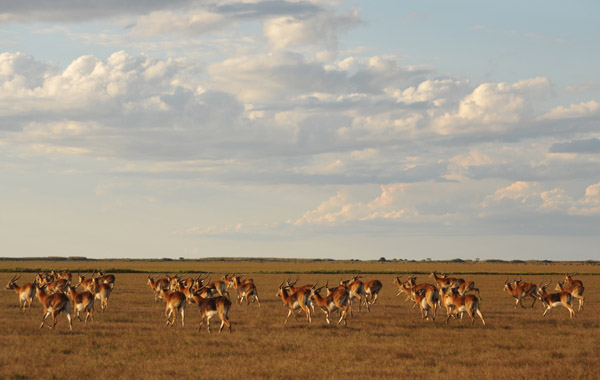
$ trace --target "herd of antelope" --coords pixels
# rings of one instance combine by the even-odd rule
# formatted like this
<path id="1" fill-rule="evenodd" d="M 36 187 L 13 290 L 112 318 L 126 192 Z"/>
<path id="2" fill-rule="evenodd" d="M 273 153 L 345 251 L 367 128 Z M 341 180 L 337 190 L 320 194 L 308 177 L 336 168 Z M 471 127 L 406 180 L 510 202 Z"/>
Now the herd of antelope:
<path id="1" fill-rule="evenodd" d="M 147 283 L 152 289 L 155 302 L 165 301 L 166 326 L 173 326 L 179 313 L 181 317 L 181 325 L 185 327 L 185 311 L 188 304 L 194 303 L 198 305 L 201 317 L 200 330 L 205 322 L 210 333 L 210 319 L 217 316 L 221 322 L 219 333 L 226 326 L 231 333 L 231 324 L 227 316 L 232 303 L 229 290 L 236 291 L 237 303 L 249 305 L 255 302 L 260 308 L 260 301 L 257 289 L 252 278 L 236 274 L 225 274 L 220 280 L 208 281 L 208 275 L 183 279 L 165 274 L 165 277 L 157 278 L 147 275 Z M 72 331 L 71 309 L 81 322 L 80 314 L 86 312 L 85 322 L 93 321 L 94 301 L 98 298 L 102 310 L 108 310 L 108 299 L 114 287 L 115 276 L 98 270 L 88 277 L 78 274 L 79 282 L 71 287 L 72 274 L 68 272 L 45 272 L 36 274 L 34 280 L 21 286 L 17 285 L 20 275 L 14 275 L 5 288 L 17 292 L 20 311 L 30 310 L 35 295 L 43 306 L 42 329 L 48 316 L 52 315 L 53 323 L 47 325 L 51 329 L 55 327 L 58 315 L 64 311 Z M 353 305 L 360 311 L 363 305 L 369 311 L 376 302 L 383 285 L 379 280 L 362 282 L 359 275 L 346 280 L 340 279 L 339 284 L 329 287 L 329 281 L 319 288 L 317 283 L 297 286 L 298 278 L 292 282 L 290 278 L 281 282 L 276 293 L 288 310 L 284 325 L 292 314 L 296 318 L 303 313 L 308 324 L 312 323 L 315 310 L 320 309 L 324 314 L 326 323 L 330 326 L 334 313 L 340 314 L 336 324 L 347 324 L 347 315 L 353 316 Z M 406 294 L 406 301 L 414 302 L 413 308 L 419 306 L 422 319 L 435 321 L 438 306 L 446 309 L 446 324 L 452 318 L 461 320 L 466 312 L 474 325 L 477 315 L 486 324 L 480 305 L 481 296 L 473 281 L 466 280 L 432 272 L 430 276 L 434 283 L 417 283 L 417 277 L 412 276 L 403 281 L 397 275 L 393 282 L 398 288 L 398 296 Z M 579 299 L 579 312 L 584 308 L 584 287 L 582 282 L 567 274 L 564 281 L 558 281 L 556 288 L 558 292 L 548 294 L 546 290 L 550 283 L 536 285 L 519 280 L 505 281 L 503 290 L 515 299 L 515 305 L 524 308 L 523 299 L 532 299 L 531 309 L 538 299 L 544 306 L 544 316 L 555 307 L 562 306 L 568 310 L 571 319 L 575 314 L 572 304 L 573 297 Z M 76 292 L 79 285 L 84 289 L 81 293 Z"/>
<path id="2" fill-rule="evenodd" d="M 52 325 L 48 324 L 50 330 L 56 326 L 58 315 L 64 311 L 71 331 L 72 330 L 71 303 L 73 304 L 73 311 L 78 319 L 81 320 L 80 313 L 86 312 L 85 323 L 90 317 L 93 322 L 94 301 L 99 298 L 103 312 L 108 308 L 108 300 L 114 286 L 115 276 L 111 274 L 104 274 L 100 269 L 87 279 L 82 275 L 78 275 L 80 281 L 75 286 L 71 286 L 72 276 L 70 272 L 55 273 L 56 271 L 37 273 L 33 281 L 20 286 L 16 282 L 22 276 L 16 275 L 6 284 L 6 289 L 13 290 L 18 294 L 20 311 L 24 311 L 26 305 L 30 312 L 34 296 L 36 295 L 43 308 L 43 316 L 40 328 L 44 327 L 47 317 L 51 315 L 53 320 Z M 81 286 L 84 292 L 78 293 L 76 289 Z"/>

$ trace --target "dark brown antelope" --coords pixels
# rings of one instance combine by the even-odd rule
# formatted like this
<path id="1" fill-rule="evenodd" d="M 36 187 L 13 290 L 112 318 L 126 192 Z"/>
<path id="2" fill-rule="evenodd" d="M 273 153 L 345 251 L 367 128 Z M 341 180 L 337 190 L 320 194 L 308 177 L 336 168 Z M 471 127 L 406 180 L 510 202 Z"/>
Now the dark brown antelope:
<path id="1" fill-rule="evenodd" d="M 41 329 L 45 325 L 45 321 L 48 316 L 52 314 L 53 324 L 48 328 L 52 329 L 56 326 L 57 320 L 57 316 L 64 311 L 69 324 L 70 331 L 72 328 L 72 322 L 70 312 L 70 302 L 68 297 L 63 293 L 46 294 L 44 289 L 47 285 L 42 285 L 41 287 L 37 287 L 37 296 L 44 309 L 44 313 L 40 327 Z"/>
<path id="2" fill-rule="evenodd" d="M 571 318 L 576 315 L 572 307 L 572 297 L 570 292 L 564 291 L 557 293 L 548 294 L 546 291 L 547 286 L 552 282 L 550 280 L 546 285 L 542 285 L 543 280 L 538 287 L 538 292 L 537 294 L 540 300 L 544 304 L 545 310 L 542 316 L 546 316 L 547 312 L 552 310 L 554 307 L 561 306 L 565 307 L 569 312 L 570 319 Z"/>

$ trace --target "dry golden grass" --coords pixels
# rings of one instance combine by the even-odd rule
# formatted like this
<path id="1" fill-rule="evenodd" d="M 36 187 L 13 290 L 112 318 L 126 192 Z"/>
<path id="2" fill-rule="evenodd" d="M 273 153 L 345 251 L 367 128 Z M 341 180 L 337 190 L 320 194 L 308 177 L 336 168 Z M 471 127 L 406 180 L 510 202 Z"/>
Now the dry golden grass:
<path id="1" fill-rule="evenodd" d="M 73 332 L 69 332 L 64 314 L 60 315 L 56 330 L 39 329 L 42 309 L 37 299 L 30 312 L 20 313 L 16 293 L 6 290 L 0 293 L 1 322 L 0 379 L 58 378 L 131 378 L 162 379 L 166 377 L 224 379 L 289 379 L 440 378 L 444 377 L 549 379 L 554 378 L 597 378 L 600 356 L 598 291 L 600 283 L 597 266 L 545 266 L 502 264 L 455 264 L 415 263 L 397 264 L 309 262 L 264 263 L 246 262 L 184 263 L 176 262 L 118 262 L 102 262 L 102 268 L 131 269 L 159 272 L 163 271 L 202 270 L 214 272 L 249 272 L 255 280 L 262 306 L 252 304 L 248 307 L 233 303 L 230 313 L 234 333 L 217 334 L 219 323 L 213 318 L 213 334 L 197 329 L 200 321 L 197 305 L 187 305 L 186 326 L 182 329 L 179 318 L 174 328 L 165 327 L 164 303 L 156 304 L 144 274 L 119 273 L 107 312 L 101 312 L 97 301 L 94 323 L 74 322 Z M 504 273 L 500 275 L 465 274 L 460 277 L 473 280 L 482 292 L 481 308 L 488 325 L 484 327 L 478 319 L 474 326 L 468 320 L 444 322 L 445 312 L 441 312 L 435 322 L 424 321 L 404 296 L 398 297 L 392 274 L 364 274 L 364 280 L 379 279 L 384 285 L 378 302 L 369 314 L 364 310 L 348 319 L 348 326 L 327 326 L 323 313 L 317 311 L 310 327 L 302 316 L 283 325 L 288 310 L 275 295 L 279 283 L 288 275 L 259 273 L 282 271 L 335 271 L 355 269 L 365 273 L 371 271 L 474 273 Z M 539 301 L 533 309 L 515 309 L 513 299 L 501 290 L 507 273 L 553 273 L 578 272 L 586 287 L 586 308 L 570 321 L 566 309 L 558 308 L 544 318 Z M 4 262 L 0 268 L 49 268 L 74 264 L 73 268 L 89 268 L 85 263 Z M 301 274 L 299 283 L 336 282 L 346 274 Z M 565 276 L 525 274 L 522 279 L 533 282 L 553 279 L 553 285 Z M 4 287 L 13 273 L 1 273 L 0 282 Z M 33 274 L 25 273 L 18 284 L 31 280 Z M 426 275 L 421 275 L 418 280 L 432 282 Z"/>

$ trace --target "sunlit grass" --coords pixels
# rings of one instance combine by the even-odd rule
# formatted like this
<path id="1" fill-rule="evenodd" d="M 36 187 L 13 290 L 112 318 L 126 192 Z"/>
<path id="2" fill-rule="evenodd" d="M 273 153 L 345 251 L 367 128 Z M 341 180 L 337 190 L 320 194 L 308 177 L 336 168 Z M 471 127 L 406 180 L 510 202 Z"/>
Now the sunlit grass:
<path id="1" fill-rule="evenodd" d="M 515 309 L 513 299 L 501 289 L 507 275 L 467 275 L 481 290 L 481 309 L 488 325 L 484 327 L 479 320 L 473 325 L 466 319 L 445 324 L 445 311 L 438 311 L 438 317 L 433 323 L 421 320 L 419 312 L 403 296 L 397 297 L 392 274 L 365 275 L 365 280 L 378 278 L 385 285 L 371 313 L 355 311 L 347 326 L 327 326 L 323 312 L 317 311 L 310 326 L 302 316 L 283 325 L 288 310 L 275 295 L 279 284 L 288 274 L 257 274 L 262 271 L 296 271 L 295 263 L 237 263 L 233 264 L 193 265 L 188 269 L 214 272 L 214 279 L 226 272 L 253 273 L 262 307 L 233 304 L 229 314 L 234 333 L 217 334 L 219 322 L 213 318 L 213 334 L 209 334 L 204 327 L 198 332 L 200 319 L 197 305 L 191 304 L 186 308 L 186 327 L 165 327 L 164 302 L 155 303 L 144 273 L 119 273 L 109 304 L 109 310 L 103 313 L 96 302 L 95 323 L 74 321 L 73 332 L 69 332 L 64 314 L 60 315 L 56 330 L 38 329 L 43 310 L 36 299 L 31 312 L 19 312 L 16 293 L 6 290 L 0 292 L 0 314 L 2 347 L 0 357 L 0 378 L 12 379 L 82 377 L 163 379 L 168 376 L 182 378 L 362 379 L 367 378 L 395 379 L 403 377 L 426 378 L 456 377 L 545 379 L 550 378 L 595 378 L 600 358 L 600 342 L 597 338 L 599 324 L 597 294 L 600 287 L 600 276 L 579 274 L 586 287 L 586 309 L 570 321 L 566 309 L 557 308 L 544 319 L 539 301 L 534 309 Z M 536 266 L 506 266 L 500 272 L 529 273 L 570 272 L 597 273 L 597 268 L 576 268 L 565 266 L 541 270 Z M 464 270 L 464 264 L 450 264 L 446 267 L 417 263 L 414 267 L 404 264 L 399 271 L 429 272 L 433 270 L 453 273 L 454 265 Z M 339 274 L 301 274 L 299 283 L 334 283 L 344 276 Z M 140 267 L 127 262 L 129 268 L 156 272 L 184 270 L 183 263 L 176 262 L 165 268 L 140 262 Z M 560 279 L 558 275 L 526 275 L 524 279 L 534 282 Z M 300 262 L 298 272 L 333 264 Z M 388 264 L 353 265 L 364 273 Z M 475 263 L 474 272 L 493 272 L 497 268 Z M 11 273 L 1 273 L 0 280 L 3 286 L 12 277 Z M 117 267 L 121 262 L 102 263 L 104 268 Z M 45 269 L 53 264 L 41 262 L 33 264 Z M 431 281 L 427 275 L 421 275 L 418 281 Z M 21 283 L 33 276 L 24 274 Z"/>

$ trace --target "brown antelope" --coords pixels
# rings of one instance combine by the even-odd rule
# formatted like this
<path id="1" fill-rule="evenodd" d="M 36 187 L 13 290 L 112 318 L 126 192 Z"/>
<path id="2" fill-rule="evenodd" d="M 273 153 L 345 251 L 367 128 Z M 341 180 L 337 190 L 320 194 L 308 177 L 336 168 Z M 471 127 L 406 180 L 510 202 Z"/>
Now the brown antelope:
<path id="1" fill-rule="evenodd" d="M 444 276 L 446 275 L 438 276 L 437 277 L 437 273 L 435 271 L 430 274 L 430 277 L 434 279 L 436 283 L 439 290 L 443 290 L 449 288 L 457 287 L 458 285 L 458 280 L 455 278 L 451 278 Z"/>
<path id="2" fill-rule="evenodd" d="M 534 300 L 532 304 L 532 309 L 535 302 L 535 298 L 537 295 L 537 287 L 534 288 L 529 286 L 518 286 L 521 284 L 514 281 L 512 283 L 508 281 L 508 277 L 504 285 L 503 289 L 516 300 L 515 309 L 518 305 L 525 309 L 525 307 L 522 302 L 525 297 L 529 297 L 533 296 Z"/>
<path id="3" fill-rule="evenodd" d="M 566 280 L 569 286 L 569 287 L 573 288 L 575 287 L 579 287 L 583 288 L 583 284 L 582 281 L 578 280 L 574 280 L 571 275 L 567 274 L 565 277 Z"/>
<path id="4" fill-rule="evenodd" d="M 419 306 L 420 308 L 422 318 L 428 320 L 429 318 L 429 311 L 432 310 L 432 322 L 435 320 L 437 308 L 439 301 L 439 291 L 434 285 L 428 285 L 430 286 L 415 291 L 413 286 L 412 294 L 415 304 Z"/>
<path id="5" fill-rule="evenodd" d="M 211 282 L 206 285 L 206 288 L 210 290 L 213 294 L 214 295 L 222 296 L 226 296 L 229 300 L 230 299 L 230 295 L 228 291 L 227 290 L 227 285 L 225 281 L 220 280 L 216 280 Z"/>
<path id="6" fill-rule="evenodd" d="M 113 283 L 99 283 L 95 282 L 93 290 L 91 291 L 95 296 L 95 298 L 100 300 L 101 308 L 102 312 L 103 311 L 107 310 L 109 297 L 112 291 L 113 287 Z"/>
<path id="7" fill-rule="evenodd" d="M 552 311 L 552 308 L 559 306 L 564 306 L 569 312 L 570 319 L 575 315 L 575 313 L 572 307 L 572 298 L 571 293 L 566 291 L 562 291 L 558 293 L 554 293 L 550 294 L 546 293 L 546 287 L 550 284 L 550 280 L 546 285 L 542 285 L 543 280 L 538 287 L 538 291 L 537 294 L 545 309 L 543 316 L 546 316 L 546 314 L 549 310 Z"/>
<path id="8" fill-rule="evenodd" d="M 57 279 L 45 285 L 49 293 L 51 294 L 59 292 L 62 293 L 67 293 L 69 284 L 67 280 L 61 279 Z"/>
<path id="9" fill-rule="evenodd" d="M 345 284 L 348 288 L 350 296 L 350 300 L 349 304 L 350 308 L 350 315 L 353 316 L 352 306 L 354 297 L 358 299 L 358 310 L 360 313 L 361 307 L 361 303 L 365 303 L 367 307 L 368 312 L 370 312 L 370 306 L 367 300 L 364 286 L 363 282 L 358 279 L 362 276 L 353 276 L 350 280 L 340 281 L 340 284 Z"/>
<path id="10" fill-rule="evenodd" d="M 293 283 L 291 283 L 289 277 L 286 283 L 288 284 L 285 286 L 288 290 L 288 293 L 291 294 L 295 293 L 299 291 L 304 291 L 308 290 L 309 291 L 313 288 L 315 287 L 318 282 L 314 284 L 308 284 L 296 287 L 295 285 L 299 279 L 298 275 L 296 279 Z M 313 315 L 315 311 L 315 307 L 312 301 L 312 298 L 309 298 L 310 305 Z"/>
<path id="11" fill-rule="evenodd" d="M 54 279 L 63 279 L 69 282 L 71 282 L 72 278 L 72 274 L 70 272 L 66 271 L 58 273 L 57 273 L 53 270 L 52 269 L 51 275 L 52 275 Z"/>
<path id="12" fill-rule="evenodd" d="M 477 296 L 481 301 L 479 290 L 480 289 L 475 287 L 474 281 L 466 280 L 465 280 L 461 278 L 457 279 L 458 284 L 457 289 L 459 295 L 464 295 L 471 291 L 474 291 L 477 295 Z"/>
<path id="13" fill-rule="evenodd" d="M 76 287 L 69 286 L 69 290 L 72 301 L 73 301 L 74 311 L 79 321 L 81 322 L 80 313 L 84 311 L 87 312 L 85 322 L 86 324 L 90 316 L 93 323 L 93 318 L 94 304 L 95 298 L 93 294 L 88 291 L 85 291 L 81 293 L 76 293 Z"/>
<path id="14" fill-rule="evenodd" d="M 519 280 L 513 281 L 513 285 L 518 288 L 522 289 L 522 291 L 525 295 L 524 297 L 528 296 L 532 298 L 532 303 L 531 308 L 533 308 L 537 299 L 538 287 L 535 283 L 522 282 L 520 278 Z"/>
<path id="15" fill-rule="evenodd" d="M 381 281 L 377 280 L 373 280 L 364 283 L 364 288 L 366 296 L 367 303 L 374 304 L 378 298 L 378 294 L 382 288 L 383 285 L 382 285 Z"/>
<path id="16" fill-rule="evenodd" d="M 401 276 L 396 276 L 393 281 L 394 284 L 397 285 L 398 289 L 398 294 L 397 292 L 396 297 L 400 296 L 402 293 L 406 293 L 403 286 L 404 282 L 402 281 L 401 280 Z M 408 300 L 409 298 L 405 299 Z"/>
<path id="17" fill-rule="evenodd" d="M 182 324 L 183 328 L 185 323 L 185 318 L 186 298 L 184 294 L 178 291 L 170 292 L 161 288 L 160 291 L 162 297 L 165 301 L 166 305 L 165 311 L 165 315 L 167 319 L 166 324 L 168 326 L 173 326 L 176 319 L 177 312 L 181 312 Z"/>
<path id="18" fill-rule="evenodd" d="M 253 282 L 245 282 L 247 283 L 242 282 L 240 276 L 233 276 L 233 280 L 234 286 L 238 293 L 238 298 L 239 304 L 243 304 L 242 303 L 245 298 L 247 301 L 247 306 L 252 302 L 256 301 L 260 308 L 260 303 L 256 287 Z"/>
<path id="19" fill-rule="evenodd" d="M 22 286 L 17 286 L 16 281 L 20 279 L 21 275 L 15 275 L 8 283 L 5 288 L 14 290 L 18 296 L 19 300 L 19 306 L 21 311 L 24 311 L 27 302 L 29 312 L 31 307 L 35 293 L 35 285 L 32 283 L 27 283 Z"/>
<path id="20" fill-rule="evenodd" d="M 482 321 L 483 325 L 485 325 L 485 321 L 479 307 L 479 300 L 476 296 L 468 294 L 463 296 L 459 295 L 455 288 L 448 288 L 441 291 L 444 304 L 447 305 L 449 312 L 446 320 L 446 324 L 454 313 L 456 319 L 458 314 L 467 313 L 472 320 L 473 325 L 475 322 L 475 313 L 479 316 Z"/>
<path id="21" fill-rule="evenodd" d="M 239 283 L 246 284 L 251 283 L 253 284 L 254 282 L 252 278 L 241 278 L 241 275 L 236 275 L 235 273 L 231 275 L 227 274 L 225 274 L 221 279 L 227 283 L 227 289 L 232 288 L 236 289 L 236 283 L 233 279 L 237 277 L 237 282 Z"/>
<path id="22" fill-rule="evenodd" d="M 198 331 L 200 331 L 205 319 L 206 321 L 208 332 L 211 333 L 210 323 L 210 319 L 215 316 L 219 316 L 221 323 L 219 330 L 220 334 L 224 326 L 228 327 L 230 334 L 231 332 L 231 324 L 228 319 L 228 313 L 231 305 L 231 301 L 227 297 L 221 296 L 205 299 L 200 298 L 195 301 L 199 305 L 201 320 Z"/>
<path id="23" fill-rule="evenodd" d="M 158 302 L 159 299 L 162 299 L 162 292 L 160 291 L 167 290 L 169 287 L 169 280 L 166 278 L 161 278 L 157 280 L 156 280 L 148 274 L 147 281 L 148 285 L 151 287 L 154 292 L 155 298 L 155 302 Z"/>
<path id="24" fill-rule="evenodd" d="M 570 293 L 572 297 L 577 298 L 579 301 L 579 307 L 578 311 L 584 310 L 583 309 L 584 300 L 584 296 L 583 294 L 585 289 L 582 285 L 581 287 L 577 286 L 572 287 L 568 285 L 566 286 L 565 287 L 565 282 L 558 281 L 555 290 L 560 291 L 565 291 Z"/>
<path id="25" fill-rule="evenodd" d="M 70 330 L 72 330 L 72 322 L 70 312 L 70 302 L 68 297 L 62 293 L 47 294 L 43 291 L 46 285 L 42 285 L 41 287 L 37 287 L 37 296 L 44 309 L 44 313 L 40 327 L 41 329 L 45 324 L 45 319 L 52 313 L 53 322 L 52 326 L 48 325 L 51 330 L 56 326 L 57 320 L 57 316 L 63 311 L 65 312 L 69 325 Z"/>
<path id="26" fill-rule="evenodd" d="M 101 282 L 107 284 L 112 284 L 114 288 L 115 276 L 112 274 L 105 274 L 101 269 L 97 270 L 97 275 Z"/>
<path id="27" fill-rule="evenodd" d="M 79 283 L 75 287 L 82 286 L 83 289 L 91 292 L 93 290 L 94 286 L 94 279 L 93 277 L 88 279 L 86 279 L 84 275 L 80 275 L 78 272 Z"/>
<path id="28" fill-rule="evenodd" d="M 314 286 L 310 288 L 310 296 L 316 305 L 321 308 L 325 314 L 328 325 L 331 325 L 330 317 L 335 310 L 340 310 L 340 318 L 338 321 L 338 326 L 343 321 L 345 326 L 347 323 L 347 318 L 349 295 L 347 292 L 335 292 L 331 293 L 325 297 L 321 297 L 319 291 L 323 288 L 328 287 L 326 285 L 316 290 Z"/>
<path id="29" fill-rule="evenodd" d="M 284 282 L 282 282 L 279 287 L 279 289 L 276 296 L 281 298 L 283 303 L 289 308 L 289 311 L 284 324 L 286 324 L 290 316 L 290 315 L 294 314 L 294 317 L 297 318 L 296 310 L 304 311 L 308 322 L 310 325 L 311 321 L 310 302 L 309 303 L 310 295 L 310 291 L 306 290 L 299 291 L 295 293 L 288 293 L 288 288 L 283 286 Z"/>

